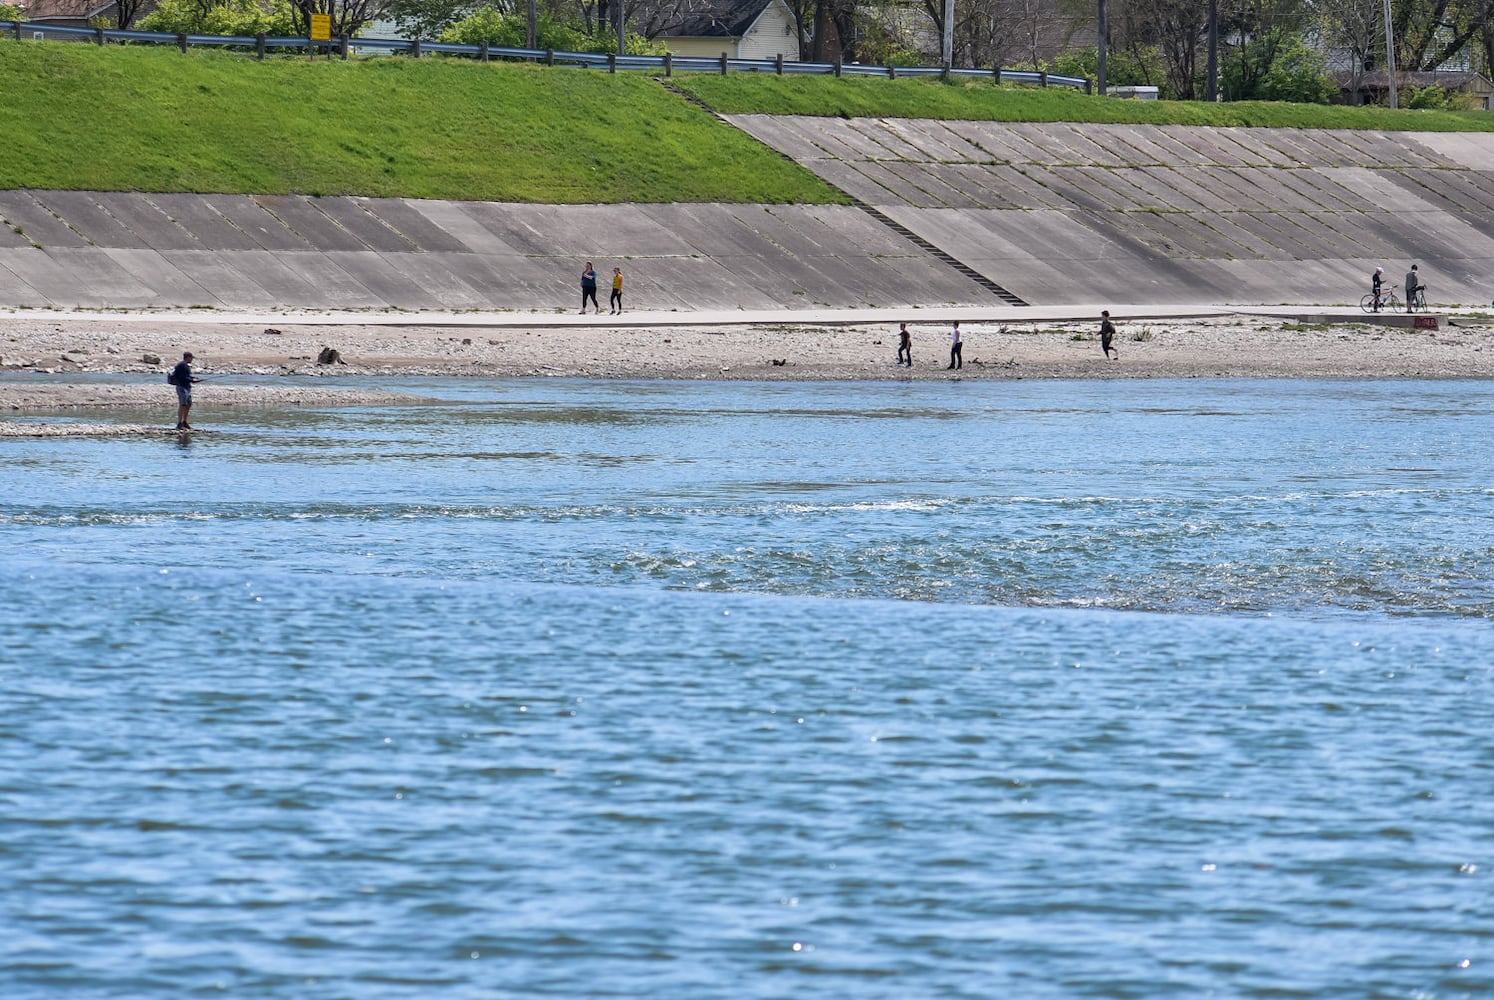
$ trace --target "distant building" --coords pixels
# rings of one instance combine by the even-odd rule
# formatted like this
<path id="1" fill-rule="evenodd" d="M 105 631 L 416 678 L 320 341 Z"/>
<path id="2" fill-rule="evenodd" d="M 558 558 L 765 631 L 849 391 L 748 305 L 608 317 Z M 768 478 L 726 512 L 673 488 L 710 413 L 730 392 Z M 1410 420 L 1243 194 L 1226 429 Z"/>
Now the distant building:
<path id="1" fill-rule="evenodd" d="M 719 57 L 723 52 L 730 58 L 753 59 L 773 59 L 780 54 L 786 60 L 798 60 L 800 49 L 795 19 L 784 0 L 706 0 L 683 17 L 680 23 L 661 32 L 656 36 L 674 56 Z"/>
<path id="2" fill-rule="evenodd" d="M 1494 110 L 1494 83 L 1480 73 L 1467 70 L 1444 71 L 1398 71 L 1395 76 L 1398 90 L 1408 88 L 1421 89 L 1434 86 L 1462 94 L 1471 95 L 1479 109 Z M 1340 102 L 1352 105 L 1388 103 L 1388 85 L 1387 74 L 1383 69 L 1363 72 L 1356 75 L 1348 70 L 1339 69 L 1331 72 L 1330 76 L 1339 90 Z"/>
<path id="3" fill-rule="evenodd" d="M 65 27 L 92 27 L 95 19 L 102 19 L 110 28 L 117 24 L 118 4 L 113 0 L 24 0 L 19 5 L 22 10 L 22 19 L 33 24 L 54 25 Z M 155 6 L 154 1 L 140 7 L 135 16 L 142 16 Z"/>

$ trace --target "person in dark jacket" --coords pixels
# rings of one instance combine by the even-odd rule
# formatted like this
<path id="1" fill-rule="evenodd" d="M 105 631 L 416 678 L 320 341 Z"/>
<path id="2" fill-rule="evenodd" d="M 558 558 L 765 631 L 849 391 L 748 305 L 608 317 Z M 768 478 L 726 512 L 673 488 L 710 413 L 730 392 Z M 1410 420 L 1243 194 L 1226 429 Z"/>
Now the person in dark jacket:
<path id="1" fill-rule="evenodd" d="M 191 363 L 194 357 L 191 352 L 184 352 L 182 360 L 173 369 L 171 375 L 171 383 L 175 387 L 179 403 L 176 430 L 192 430 L 188 418 L 192 403 L 191 385 L 201 380 L 192 374 Z"/>
<path id="2" fill-rule="evenodd" d="M 1118 349 L 1113 346 L 1116 330 L 1111 320 L 1109 310 L 1102 310 L 1102 316 L 1100 328 L 1102 351 L 1107 361 L 1112 359 L 1110 354 L 1114 353 L 1114 360 L 1118 361 L 1119 357 Z"/>

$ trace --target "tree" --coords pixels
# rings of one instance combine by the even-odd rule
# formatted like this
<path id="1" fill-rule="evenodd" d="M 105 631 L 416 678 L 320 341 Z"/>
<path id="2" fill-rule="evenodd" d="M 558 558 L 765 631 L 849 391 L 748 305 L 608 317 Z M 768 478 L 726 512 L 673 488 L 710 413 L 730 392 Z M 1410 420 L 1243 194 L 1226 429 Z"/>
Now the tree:
<path id="1" fill-rule="evenodd" d="M 383 16 L 387 0 L 290 0 L 292 21 L 294 33 L 299 36 L 309 35 L 311 14 L 328 14 L 331 18 L 331 33 L 333 37 L 357 35 L 364 25 Z"/>
<path id="2" fill-rule="evenodd" d="M 1195 99 L 1197 92 L 1197 56 L 1207 28 L 1207 4 L 1192 0 L 1123 0 L 1110 6 L 1121 28 L 1122 45 L 1134 53 L 1153 46 L 1161 58 L 1165 76 L 1163 86 L 1168 96 L 1185 100 Z"/>

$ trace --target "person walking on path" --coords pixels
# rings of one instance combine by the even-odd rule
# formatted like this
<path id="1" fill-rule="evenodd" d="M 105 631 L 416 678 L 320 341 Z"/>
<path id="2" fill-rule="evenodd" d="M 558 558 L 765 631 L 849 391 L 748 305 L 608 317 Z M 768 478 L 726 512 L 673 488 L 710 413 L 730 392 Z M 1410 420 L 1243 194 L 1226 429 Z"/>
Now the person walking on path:
<path id="1" fill-rule="evenodd" d="M 609 303 L 609 315 L 614 313 L 621 314 L 623 310 L 622 305 L 623 275 L 620 267 L 614 267 L 612 279 L 612 288 Z"/>
<path id="2" fill-rule="evenodd" d="M 1420 277 L 1418 273 L 1418 265 L 1413 264 L 1405 276 L 1405 288 L 1407 312 L 1415 312 L 1418 300 L 1417 293 L 1425 290 L 1425 285 L 1420 282 Z"/>
<path id="3" fill-rule="evenodd" d="M 1380 312 L 1382 304 L 1381 298 L 1382 294 L 1382 283 L 1383 267 L 1377 266 L 1372 276 L 1372 300 L 1373 304 L 1372 309 L 1373 312 Z"/>
<path id="4" fill-rule="evenodd" d="M 911 336 L 907 328 L 906 322 L 900 324 L 897 358 L 900 366 L 905 363 L 908 367 L 912 368 L 911 353 Z"/>
<path id="5" fill-rule="evenodd" d="M 587 261 L 581 275 L 582 301 L 581 314 L 585 315 L 588 298 L 595 309 L 596 313 L 600 314 L 600 308 L 596 298 L 597 278 L 592 262 Z"/>
<path id="6" fill-rule="evenodd" d="M 962 349 L 963 345 L 959 321 L 953 323 L 951 334 L 950 362 L 947 370 L 962 369 Z"/>
<path id="7" fill-rule="evenodd" d="M 179 405 L 175 430 L 192 430 L 188 420 L 192 404 L 191 385 L 201 380 L 192 374 L 191 363 L 194 355 L 190 352 L 184 352 L 182 361 L 172 368 L 168 381 L 175 387 Z"/>
<path id="8" fill-rule="evenodd" d="M 1110 354 L 1114 353 L 1114 360 L 1119 361 L 1118 349 L 1113 346 L 1116 331 L 1108 310 L 1102 310 L 1100 331 L 1102 350 L 1107 361 L 1112 359 Z"/>

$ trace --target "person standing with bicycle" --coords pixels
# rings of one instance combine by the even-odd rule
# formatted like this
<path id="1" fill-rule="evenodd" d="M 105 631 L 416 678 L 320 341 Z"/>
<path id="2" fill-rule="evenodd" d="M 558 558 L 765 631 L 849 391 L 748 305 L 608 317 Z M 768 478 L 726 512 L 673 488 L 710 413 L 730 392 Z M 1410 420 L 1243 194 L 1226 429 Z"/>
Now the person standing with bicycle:
<path id="1" fill-rule="evenodd" d="M 1417 264 L 1412 264 L 1410 269 L 1407 273 L 1405 279 L 1406 302 L 1407 312 L 1416 312 L 1419 301 L 1424 307 L 1424 300 L 1419 297 L 1424 290 L 1426 286 L 1420 282 Z"/>
<path id="2" fill-rule="evenodd" d="M 1384 270 L 1382 266 L 1377 266 L 1372 276 L 1372 312 L 1380 312 L 1382 307 L 1382 276 Z"/>

